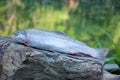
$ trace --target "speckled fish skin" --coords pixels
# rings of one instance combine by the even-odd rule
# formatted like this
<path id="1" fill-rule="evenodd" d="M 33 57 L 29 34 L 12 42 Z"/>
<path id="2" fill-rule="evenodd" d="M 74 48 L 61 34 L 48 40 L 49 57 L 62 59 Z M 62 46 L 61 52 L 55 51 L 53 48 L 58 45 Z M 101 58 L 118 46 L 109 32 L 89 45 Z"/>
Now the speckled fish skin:
<path id="1" fill-rule="evenodd" d="M 56 51 L 66 53 L 81 53 L 87 55 L 88 55 L 95 58 L 102 59 L 102 57 L 100 55 L 101 49 L 100 51 L 96 49 L 92 48 L 88 46 L 84 43 L 71 38 L 65 34 L 61 32 L 57 31 L 50 30 L 34 29 L 26 29 L 24 30 L 18 31 L 14 33 L 13 38 L 16 42 L 21 43 L 23 43 L 28 46 L 34 47 L 39 49 L 43 49 L 52 51 Z M 28 43 L 23 42 L 25 41 Z M 106 51 L 105 52 L 106 54 Z"/>

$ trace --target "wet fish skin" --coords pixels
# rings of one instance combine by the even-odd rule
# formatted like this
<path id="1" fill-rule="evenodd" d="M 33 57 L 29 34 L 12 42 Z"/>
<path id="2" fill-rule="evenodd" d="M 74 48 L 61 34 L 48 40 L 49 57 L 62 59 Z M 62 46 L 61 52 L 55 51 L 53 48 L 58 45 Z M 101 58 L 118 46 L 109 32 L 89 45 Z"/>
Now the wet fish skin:
<path id="1" fill-rule="evenodd" d="M 57 31 L 50 30 L 34 29 L 27 29 L 19 31 L 18 31 L 14 33 L 13 38 L 16 42 L 22 43 L 28 46 L 34 47 L 39 49 L 43 49 L 52 51 L 56 51 L 66 53 L 73 53 L 73 54 L 75 53 L 89 55 L 95 58 L 102 59 L 101 54 L 100 56 L 102 50 L 102 48 L 100 52 L 100 50 L 97 50 L 88 46 L 84 43 L 71 38 L 65 34 L 61 32 Z M 107 53 L 107 49 L 105 52 L 102 52 L 106 54 Z"/>

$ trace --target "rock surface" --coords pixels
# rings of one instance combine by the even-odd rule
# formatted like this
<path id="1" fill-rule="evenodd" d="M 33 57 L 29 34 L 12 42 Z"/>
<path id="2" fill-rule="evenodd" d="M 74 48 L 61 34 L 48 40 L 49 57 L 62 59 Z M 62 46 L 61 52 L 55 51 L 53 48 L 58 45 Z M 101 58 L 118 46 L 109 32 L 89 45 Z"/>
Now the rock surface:
<path id="1" fill-rule="evenodd" d="M 103 74 L 103 80 L 120 80 L 120 75 L 116 75 L 108 73 L 107 74 Z"/>
<path id="2" fill-rule="evenodd" d="M 106 64 L 104 67 L 105 70 L 119 70 L 119 66 L 116 64 Z"/>
<path id="3" fill-rule="evenodd" d="M 0 72 L 1 80 L 102 80 L 103 76 L 103 62 L 99 60 L 93 58 L 76 56 L 65 54 L 63 54 L 55 52 L 51 52 L 43 50 L 39 50 L 32 48 L 19 44 L 14 43 L 9 41 L 0 39 L 0 68 L 1 74 Z"/>

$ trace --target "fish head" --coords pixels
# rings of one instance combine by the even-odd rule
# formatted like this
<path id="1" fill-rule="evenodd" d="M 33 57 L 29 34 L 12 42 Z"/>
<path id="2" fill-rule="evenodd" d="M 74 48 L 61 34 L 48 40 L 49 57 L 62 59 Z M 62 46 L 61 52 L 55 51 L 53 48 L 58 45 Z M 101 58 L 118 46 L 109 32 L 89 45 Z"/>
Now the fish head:
<path id="1" fill-rule="evenodd" d="M 27 38 L 26 32 L 24 31 L 18 31 L 12 34 L 14 35 L 12 37 L 14 41 L 20 43 L 24 43 L 24 42 Z"/>

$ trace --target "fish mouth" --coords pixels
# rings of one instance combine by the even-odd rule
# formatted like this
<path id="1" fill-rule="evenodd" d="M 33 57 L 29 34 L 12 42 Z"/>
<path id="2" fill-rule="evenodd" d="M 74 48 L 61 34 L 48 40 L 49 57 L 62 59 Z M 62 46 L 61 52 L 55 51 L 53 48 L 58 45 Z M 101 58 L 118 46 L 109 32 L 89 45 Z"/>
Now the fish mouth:
<path id="1" fill-rule="evenodd" d="M 12 39 L 16 39 L 16 36 L 14 35 L 13 34 Z"/>

